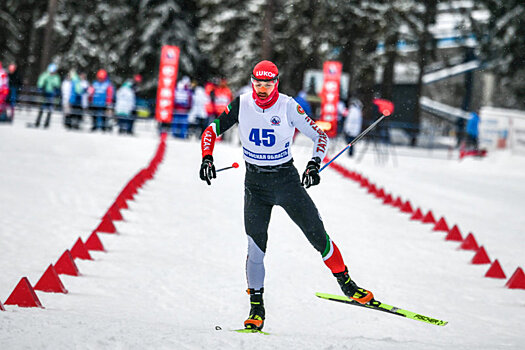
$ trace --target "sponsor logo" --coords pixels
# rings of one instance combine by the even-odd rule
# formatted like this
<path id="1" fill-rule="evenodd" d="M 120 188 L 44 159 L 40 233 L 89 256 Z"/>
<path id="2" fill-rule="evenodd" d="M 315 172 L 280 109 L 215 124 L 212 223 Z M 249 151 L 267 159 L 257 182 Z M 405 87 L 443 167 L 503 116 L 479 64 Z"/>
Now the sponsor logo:
<path id="1" fill-rule="evenodd" d="M 255 74 L 256 77 L 264 77 L 273 78 L 277 75 L 276 74 L 268 71 L 256 71 Z"/>
<path id="2" fill-rule="evenodd" d="M 305 113 L 304 109 L 298 104 L 297 105 L 297 112 L 302 115 L 306 114 Z"/>
<path id="3" fill-rule="evenodd" d="M 281 124 L 281 120 L 278 116 L 275 116 L 271 117 L 270 121 L 273 126 L 279 126 Z"/>
<path id="4" fill-rule="evenodd" d="M 231 110 L 231 104 L 228 104 L 228 105 L 225 110 L 226 114 L 230 114 L 229 113 Z"/>

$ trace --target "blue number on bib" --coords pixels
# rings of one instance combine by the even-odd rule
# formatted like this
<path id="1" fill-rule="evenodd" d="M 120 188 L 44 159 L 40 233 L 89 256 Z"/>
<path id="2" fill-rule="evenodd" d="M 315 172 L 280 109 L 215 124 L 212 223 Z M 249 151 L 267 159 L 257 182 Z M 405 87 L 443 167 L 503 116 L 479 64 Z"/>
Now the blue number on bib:
<path id="1" fill-rule="evenodd" d="M 253 142 L 256 146 L 260 146 L 262 141 L 263 146 L 268 147 L 270 147 L 274 145 L 276 141 L 276 138 L 274 134 L 273 135 L 274 131 L 273 129 L 259 129 L 253 128 L 255 129 L 252 129 L 249 135 L 249 141 Z"/>

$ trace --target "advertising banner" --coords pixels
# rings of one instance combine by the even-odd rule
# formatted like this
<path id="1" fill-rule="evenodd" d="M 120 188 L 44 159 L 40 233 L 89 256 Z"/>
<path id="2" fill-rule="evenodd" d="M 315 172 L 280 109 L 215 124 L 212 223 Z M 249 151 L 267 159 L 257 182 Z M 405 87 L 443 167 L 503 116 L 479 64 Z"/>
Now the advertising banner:
<path id="1" fill-rule="evenodd" d="M 323 86 L 321 92 L 321 115 L 320 119 L 317 123 L 321 129 L 323 129 L 329 137 L 334 137 L 337 133 L 337 119 L 338 113 L 337 106 L 339 101 L 339 97 L 342 68 L 342 63 L 335 61 L 326 61 L 323 66 L 323 77 L 324 75 Z"/>
<path id="2" fill-rule="evenodd" d="M 176 84 L 178 71 L 180 49 L 176 46 L 170 46 L 166 45 L 162 47 L 159 74 L 156 104 L 156 112 L 155 114 L 156 120 L 162 123 L 171 123 L 174 104 L 174 89 Z"/>

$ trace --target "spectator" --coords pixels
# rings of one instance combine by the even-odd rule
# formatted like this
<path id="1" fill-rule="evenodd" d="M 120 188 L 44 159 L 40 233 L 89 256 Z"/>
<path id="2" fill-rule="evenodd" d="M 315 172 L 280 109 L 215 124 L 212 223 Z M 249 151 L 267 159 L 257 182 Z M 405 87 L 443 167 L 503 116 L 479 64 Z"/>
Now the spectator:
<path id="1" fill-rule="evenodd" d="M 71 110 L 70 115 L 70 127 L 73 129 L 79 129 L 82 120 L 84 108 L 82 99 L 87 95 L 87 90 L 89 85 L 84 76 L 84 80 L 74 71 L 70 71 L 71 79 L 71 85 L 70 96 L 69 101 Z"/>
<path id="2" fill-rule="evenodd" d="M 348 114 L 344 123 L 343 129 L 347 143 L 349 143 L 361 132 L 362 124 L 362 110 L 363 106 L 360 100 L 354 98 L 350 100 L 350 105 L 348 110 Z M 349 156 L 352 157 L 355 146 L 349 147 Z"/>
<path id="3" fill-rule="evenodd" d="M 91 107 L 93 122 L 91 131 L 95 131 L 99 129 L 103 131 L 110 131 L 111 127 L 108 122 L 108 118 L 111 114 L 111 109 L 113 105 L 114 88 L 108 77 L 106 70 L 100 69 L 97 73 L 96 78 L 91 87 L 90 95 L 91 97 Z"/>
<path id="4" fill-rule="evenodd" d="M 307 95 L 305 91 L 303 90 L 301 90 L 295 98 L 294 98 L 297 103 L 302 107 L 304 111 L 308 116 L 312 116 L 312 111 L 311 107 L 309 103 L 306 99 Z"/>
<path id="5" fill-rule="evenodd" d="M 206 108 L 210 100 L 209 96 L 206 93 L 204 87 L 200 86 L 195 86 L 193 93 L 193 99 L 192 107 L 189 113 L 189 119 L 193 121 L 195 126 L 195 133 L 200 137 L 205 128 L 208 126 L 208 116 Z"/>
<path id="6" fill-rule="evenodd" d="M 71 107 L 70 102 L 72 86 L 72 82 L 71 78 L 74 71 L 72 70 L 67 74 L 65 79 L 62 81 L 61 88 L 62 111 L 64 116 L 64 125 L 67 129 L 71 129 Z"/>
<path id="7" fill-rule="evenodd" d="M 14 119 L 14 109 L 17 102 L 18 94 L 22 84 L 19 74 L 17 65 L 15 63 L 11 63 L 8 67 L 9 91 L 9 96 L 8 98 L 10 113 L 9 117 L 11 121 Z"/>
<path id="8" fill-rule="evenodd" d="M 221 79 L 219 85 L 214 90 L 214 95 L 215 115 L 220 115 L 226 108 L 232 100 L 232 93 L 227 83 L 227 79 Z"/>
<path id="9" fill-rule="evenodd" d="M 89 82 L 85 73 L 81 73 L 79 77 L 80 81 L 80 85 L 82 93 L 81 94 L 81 105 L 83 112 L 87 110 L 89 107 Z"/>
<path id="10" fill-rule="evenodd" d="M 1 61 L 0 62 L 0 121 L 9 121 L 9 120 L 7 116 L 7 98 L 9 91 L 8 76 L 4 69 L 3 69 Z"/>
<path id="11" fill-rule="evenodd" d="M 232 93 L 227 83 L 226 79 L 222 78 L 219 82 L 219 85 L 215 88 L 213 92 L 214 102 L 214 108 L 215 106 L 214 114 L 217 116 L 221 115 L 226 109 L 232 100 Z M 219 137 L 219 140 L 230 141 L 232 133 L 231 131 L 224 134 Z"/>
<path id="12" fill-rule="evenodd" d="M 136 101 L 135 92 L 133 89 L 133 84 L 131 80 L 126 80 L 123 84 L 117 91 L 116 95 L 115 112 L 118 122 L 119 129 L 118 131 L 121 135 L 122 133 L 129 134 L 133 134 L 133 124 L 134 118 L 133 112 L 135 109 Z"/>
<path id="13" fill-rule="evenodd" d="M 340 100 L 339 100 L 337 104 L 337 129 L 336 134 L 339 135 L 342 133 L 343 129 L 344 121 L 345 121 L 348 114 L 348 109 L 344 101 Z"/>
<path id="14" fill-rule="evenodd" d="M 207 105 L 206 104 L 206 109 L 210 123 L 216 117 L 215 112 L 215 106 L 214 102 L 215 98 L 214 93 L 215 88 L 217 87 L 215 83 L 211 82 L 207 82 L 204 87 L 206 93 L 209 97 L 209 101 Z"/>
<path id="15" fill-rule="evenodd" d="M 183 138 L 187 138 L 188 126 L 188 115 L 190 110 L 192 106 L 192 92 L 190 88 L 190 77 L 184 76 L 178 83 L 175 90 L 174 103 L 174 112 L 172 126 L 172 132 L 174 137 Z"/>
<path id="16" fill-rule="evenodd" d="M 471 111 L 469 119 L 466 126 L 467 142 L 467 147 L 477 151 L 479 144 L 479 127 L 480 117 L 475 111 Z"/>
<path id="17" fill-rule="evenodd" d="M 47 112 L 47 116 L 44 124 L 44 128 L 49 128 L 51 114 L 53 110 L 54 101 L 55 97 L 59 94 L 59 90 L 61 85 L 61 80 L 57 73 L 57 68 L 56 64 L 52 63 L 48 65 L 47 70 L 40 75 L 38 79 L 37 86 L 39 90 L 43 96 L 43 101 L 40 106 L 37 118 L 33 126 L 35 127 L 39 127 L 44 110 L 48 111 Z"/>

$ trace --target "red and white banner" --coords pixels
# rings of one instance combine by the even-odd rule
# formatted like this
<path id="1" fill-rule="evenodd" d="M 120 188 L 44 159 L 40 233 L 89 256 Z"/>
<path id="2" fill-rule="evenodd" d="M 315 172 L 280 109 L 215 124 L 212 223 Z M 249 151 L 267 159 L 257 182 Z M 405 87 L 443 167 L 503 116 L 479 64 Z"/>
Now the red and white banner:
<path id="1" fill-rule="evenodd" d="M 342 70 L 342 63 L 335 61 L 325 61 L 323 68 L 324 79 L 321 94 L 321 118 L 317 123 L 321 129 L 323 129 L 329 137 L 334 137 L 337 133 L 337 114 L 338 116 L 337 106 L 340 95 L 339 95 Z"/>
<path id="2" fill-rule="evenodd" d="M 171 123 L 174 104 L 174 89 L 176 84 L 178 71 L 180 49 L 176 46 L 170 46 L 166 45 L 162 47 L 160 65 L 156 105 L 156 120 L 163 123 Z"/>

